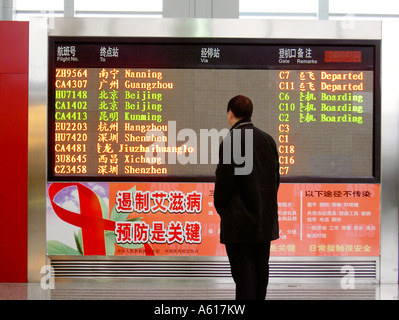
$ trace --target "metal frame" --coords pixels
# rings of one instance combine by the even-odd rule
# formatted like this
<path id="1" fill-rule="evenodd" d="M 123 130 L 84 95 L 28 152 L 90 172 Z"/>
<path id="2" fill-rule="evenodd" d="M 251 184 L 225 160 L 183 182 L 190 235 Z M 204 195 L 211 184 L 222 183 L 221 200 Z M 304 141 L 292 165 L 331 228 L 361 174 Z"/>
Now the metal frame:
<path id="1" fill-rule="evenodd" d="M 317 20 L 313 21 L 271 20 L 191 19 L 109 19 L 83 18 L 33 18 L 30 23 L 29 131 L 28 198 L 28 282 L 40 281 L 40 268 L 47 262 L 45 238 L 46 224 L 45 220 L 46 206 L 46 138 L 47 114 L 46 110 L 47 100 L 47 48 L 48 36 L 72 36 L 163 37 L 191 37 L 278 38 L 337 39 L 367 39 L 378 40 L 382 38 L 382 22 L 358 22 Z M 398 178 L 398 157 L 399 144 L 397 132 L 398 124 L 398 105 L 399 95 L 396 89 L 383 91 L 382 104 L 382 143 L 381 242 L 381 257 L 368 257 L 377 261 L 377 271 L 382 275 L 377 277 L 377 282 L 398 283 L 398 196 L 397 192 Z M 383 82 L 388 82 L 399 73 L 399 67 L 396 61 L 396 65 L 390 65 L 383 69 Z M 326 258 L 316 257 L 280 257 L 271 261 L 284 261 L 303 260 L 322 261 Z M 330 257 L 335 261 L 365 260 L 360 257 Z M 391 50 L 395 42 L 394 34 L 390 33 L 388 43 L 383 50 L 383 60 L 385 48 Z M 93 259 L 111 259 L 108 257 L 93 257 Z"/>
<path id="2" fill-rule="evenodd" d="M 130 280 L 139 278 L 146 281 L 150 279 L 168 279 L 178 281 L 182 279 L 201 279 L 205 281 L 220 282 L 232 282 L 229 263 L 227 257 L 184 257 L 179 256 L 167 257 L 162 256 L 149 258 L 144 256 L 129 257 L 125 256 L 73 256 L 58 255 L 49 256 L 57 281 L 70 282 L 82 279 L 126 279 Z M 357 284 L 374 284 L 379 282 L 379 257 L 329 257 L 271 257 L 270 262 L 270 283 L 339 283 L 350 271 Z"/>

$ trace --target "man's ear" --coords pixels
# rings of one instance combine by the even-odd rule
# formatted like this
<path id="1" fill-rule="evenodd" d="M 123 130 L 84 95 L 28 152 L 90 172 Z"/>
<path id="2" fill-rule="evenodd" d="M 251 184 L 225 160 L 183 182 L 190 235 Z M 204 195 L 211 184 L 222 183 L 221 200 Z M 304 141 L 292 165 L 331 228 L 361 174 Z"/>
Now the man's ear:
<path id="1" fill-rule="evenodd" d="M 227 114 L 227 119 L 230 125 L 232 123 L 235 116 L 234 115 L 232 111 L 230 109 Z"/>

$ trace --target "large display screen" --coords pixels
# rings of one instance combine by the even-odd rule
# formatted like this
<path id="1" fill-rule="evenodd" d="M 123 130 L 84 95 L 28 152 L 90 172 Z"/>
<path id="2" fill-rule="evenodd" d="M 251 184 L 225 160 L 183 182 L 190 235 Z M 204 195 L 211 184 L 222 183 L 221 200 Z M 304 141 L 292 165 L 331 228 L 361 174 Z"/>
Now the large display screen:
<path id="1" fill-rule="evenodd" d="M 379 182 L 380 96 L 379 53 L 380 45 L 379 41 L 308 40 L 141 38 L 80 38 L 50 37 L 49 50 L 48 145 L 48 181 L 99 181 L 212 181 L 218 160 L 219 144 L 229 131 L 226 108 L 229 100 L 237 94 L 247 95 L 254 103 L 253 124 L 272 135 L 277 143 L 282 181 L 299 182 Z"/>

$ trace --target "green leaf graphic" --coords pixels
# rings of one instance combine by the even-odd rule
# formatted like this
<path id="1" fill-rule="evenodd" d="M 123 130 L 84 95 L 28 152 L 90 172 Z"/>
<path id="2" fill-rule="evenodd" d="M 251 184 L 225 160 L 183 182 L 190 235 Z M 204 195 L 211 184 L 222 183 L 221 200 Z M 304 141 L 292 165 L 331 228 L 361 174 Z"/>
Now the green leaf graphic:
<path id="1" fill-rule="evenodd" d="M 47 242 L 47 251 L 48 255 L 80 255 L 82 254 L 78 251 L 58 241 L 54 240 L 50 240 L 48 241 Z"/>
<path id="2" fill-rule="evenodd" d="M 115 239 L 115 235 L 113 231 L 105 231 L 105 240 L 106 254 L 109 255 L 114 255 L 115 253 L 115 244 L 114 246 Z"/>
<path id="3" fill-rule="evenodd" d="M 82 254 L 83 256 L 83 248 L 82 233 L 81 228 L 78 233 L 79 234 L 74 233 L 74 237 L 77 248 L 81 255 Z"/>

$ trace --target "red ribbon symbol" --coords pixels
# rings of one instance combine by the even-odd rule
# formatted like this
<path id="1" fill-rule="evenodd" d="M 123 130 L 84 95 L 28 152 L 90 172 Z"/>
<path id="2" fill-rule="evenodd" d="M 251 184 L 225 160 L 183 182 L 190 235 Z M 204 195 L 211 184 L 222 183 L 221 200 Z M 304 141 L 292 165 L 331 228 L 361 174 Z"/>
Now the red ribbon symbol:
<path id="1" fill-rule="evenodd" d="M 83 251 L 85 255 L 106 255 L 104 230 L 115 231 L 115 221 L 102 218 L 102 211 L 101 206 L 96 194 L 89 188 L 79 183 L 54 183 L 49 186 L 48 193 L 53 208 L 58 217 L 68 223 L 82 228 Z M 54 202 L 54 198 L 59 191 L 70 186 L 76 186 L 78 190 L 80 209 L 80 214 L 67 210 L 59 206 Z M 155 255 L 150 245 L 146 243 L 144 244 L 146 255 Z"/>

